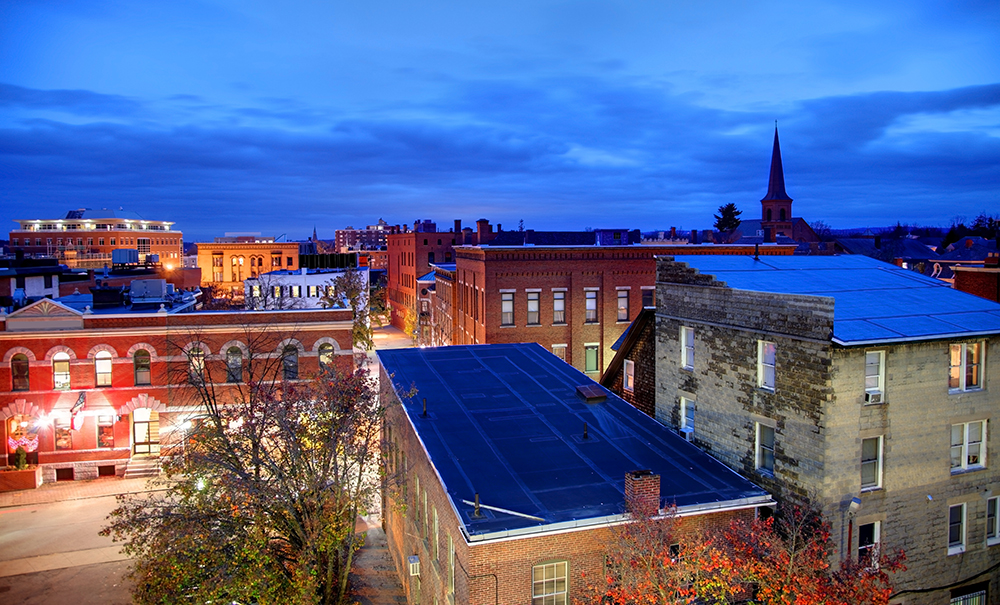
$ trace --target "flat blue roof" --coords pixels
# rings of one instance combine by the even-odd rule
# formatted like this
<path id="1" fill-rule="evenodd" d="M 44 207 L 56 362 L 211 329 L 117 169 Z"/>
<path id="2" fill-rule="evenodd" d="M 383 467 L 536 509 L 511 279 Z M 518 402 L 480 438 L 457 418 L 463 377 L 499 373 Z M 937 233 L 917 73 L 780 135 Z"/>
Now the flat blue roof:
<path id="1" fill-rule="evenodd" d="M 834 321 L 833 340 L 839 344 L 858 345 L 885 342 L 1000 334 L 1000 304 L 953 289 L 945 282 L 865 256 L 766 256 L 755 260 L 752 256 L 698 256 L 674 255 L 675 259 L 736 289 L 829 297 L 834 299 Z"/>
<path id="2" fill-rule="evenodd" d="M 402 399 L 405 412 L 437 471 L 471 541 L 599 524 L 619 518 L 624 510 L 624 480 L 627 472 L 648 469 L 661 476 L 661 504 L 676 504 L 682 512 L 760 505 L 772 501 L 767 493 L 535 343 L 386 350 L 377 352 L 382 364 L 400 390 L 417 389 L 415 396 Z M 575 393 L 579 385 L 590 385 L 608 396 L 601 403 L 587 403 Z M 474 519 L 472 502 L 478 492 L 484 516 Z M 422 399 L 426 398 L 428 417 L 422 417 Z"/>

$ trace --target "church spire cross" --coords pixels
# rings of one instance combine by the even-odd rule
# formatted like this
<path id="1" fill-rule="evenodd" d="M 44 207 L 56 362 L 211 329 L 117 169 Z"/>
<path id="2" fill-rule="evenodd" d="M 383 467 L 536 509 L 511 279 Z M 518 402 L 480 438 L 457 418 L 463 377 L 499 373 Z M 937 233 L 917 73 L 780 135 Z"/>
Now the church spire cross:
<path id="1" fill-rule="evenodd" d="M 785 188 L 777 127 L 777 121 L 775 121 L 775 130 L 770 173 L 767 193 L 761 201 L 776 200 L 783 200 L 792 201 L 786 192 Z"/>

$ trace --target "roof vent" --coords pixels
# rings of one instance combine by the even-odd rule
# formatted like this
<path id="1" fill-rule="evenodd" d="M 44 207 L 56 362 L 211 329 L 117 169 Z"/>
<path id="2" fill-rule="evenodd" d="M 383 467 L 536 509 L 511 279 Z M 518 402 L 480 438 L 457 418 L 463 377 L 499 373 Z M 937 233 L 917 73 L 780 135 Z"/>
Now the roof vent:
<path id="1" fill-rule="evenodd" d="M 607 397 L 607 392 L 601 387 L 595 384 L 585 384 L 576 387 L 576 394 L 587 403 L 591 403 L 594 404 L 604 402 Z"/>

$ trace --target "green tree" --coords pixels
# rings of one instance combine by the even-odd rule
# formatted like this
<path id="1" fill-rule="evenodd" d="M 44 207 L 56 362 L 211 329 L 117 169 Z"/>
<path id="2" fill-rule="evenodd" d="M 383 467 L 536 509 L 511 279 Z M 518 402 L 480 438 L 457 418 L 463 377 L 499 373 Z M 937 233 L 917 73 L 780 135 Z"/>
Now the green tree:
<path id="1" fill-rule="evenodd" d="M 170 456 L 164 464 L 166 476 L 157 480 L 162 491 L 121 497 L 102 533 L 124 543 L 123 551 L 133 559 L 131 571 L 135 603 L 255 603 L 338 604 L 347 602 L 347 579 L 354 555 L 363 538 L 355 532 L 355 519 L 376 501 L 379 492 L 378 437 L 384 414 L 375 386 L 365 371 L 341 372 L 329 368 L 313 379 L 289 382 L 282 379 L 282 357 L 272 355 L 281 335 L 262 330 L 248 330 L 248 355 L 243 358 L 246 380 L 234 386 L 220 387 L 223 377 L 212 377 L 210 364 L 204 377 L 189 381 L 198 393 L 199 420 L 184 432 L 183 455 Z"/>
<path id="2" fill-rule="evenodd" d="M 719 214 L 714 215 L 716 221 L 714 225 L 715 229 L 722 232 L 731 232 L 737 229 L 741 223 L 739 217 L 743 212 L 737 209 L 735 203 L 728 203 L 718 208 Z"/>
<path id="3" fill-rule="evenodd" d="M 369 296 L 369 285 L 366 275 L 354 268 L 349 268 L 328 283 L 320 303 L 323 308 L 350 307 L 353 313 L 352 343 L 356 347 L 368 351 L 374 348 L 373 334 L 370 317 Z"/>

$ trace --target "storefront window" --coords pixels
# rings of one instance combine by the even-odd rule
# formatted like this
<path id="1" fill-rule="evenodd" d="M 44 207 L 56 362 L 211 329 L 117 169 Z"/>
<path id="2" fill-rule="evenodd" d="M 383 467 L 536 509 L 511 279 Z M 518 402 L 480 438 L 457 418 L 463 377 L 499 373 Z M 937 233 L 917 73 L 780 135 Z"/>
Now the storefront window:
<path id="1" fill-rule="evenodd" d="M 55 433 L 55 446 L 56 450 L 69 450 L 73 449 L 72 434 L 69 417 L 58 417 L 54 419 Z"/>
<path id="2" fill-rule="evenodd" d="M 8 419 L 8 436 L 7 445 L 9 454 L 14 454 L 19 447 L 23 447 L 28 456 L 28 464 L 37 464 L 37 459 L 38 437 L 37 432 L 38 428 L 33 418 L 25 415 L 15 415 Z"/>

